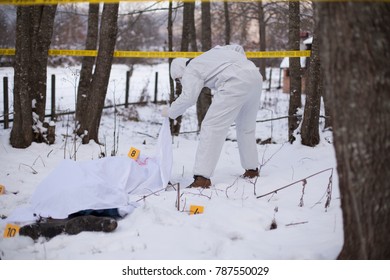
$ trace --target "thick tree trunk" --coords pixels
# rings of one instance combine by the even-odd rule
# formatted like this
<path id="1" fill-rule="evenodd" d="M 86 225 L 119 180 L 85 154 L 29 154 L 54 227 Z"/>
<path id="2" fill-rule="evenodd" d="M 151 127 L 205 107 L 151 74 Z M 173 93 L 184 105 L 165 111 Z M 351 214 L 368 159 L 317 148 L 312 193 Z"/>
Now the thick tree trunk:
<path id="1" fill-rule="evenodd" d="M 42 6 L 22 6 L 17 8 L 16 52 L 15 61 L 14 92 L 14 122 L 12 130 L 10 140 L 12 146 L 18 148 L 25 148 L 31 145 L 32 141 L 42 142 L 43 141 L 47 142 L 43 135 L 42 127 L 45 117 L 46 93 L 47 64 L 48 52 L 50 46 L 56 9 L 57 5 L 46 5 Z"/>
<path id="2" fill-rule="evenodd" d="M 260 51 L 265 51 L 266 49 L 266 24 L 264 18 L 264 10 L 262 1 L 257 2 L 258 8 L 258 13 L 259 33 L 259 43 Z M 266 80 L 266 61 L 263 57 L 259 60 L 259 64 L 260 72 L 263 78 L 263 81 Z"/>
<path id="3" fill-rule="evenodd" d="M 168 14 L 168 21 L 167 25 L 168 35 L 168 51 L 173 51 L 173 8 L 172 1 L 169 1 Z M 171 104 L 175 99 L 174 83 L 169 71 L 170 94 L 169 97 L 169 103 Z M 173 124 L 173 120 L 170 119 L 170 120 L 171 134 L 172 132 Z M 169 70 L 173 59 L 171 57 L 169 60 Z"/>
<path id="4" fill-rule="evenodd" d="M 180 132 L 181 126 L 182 116 L 180 116 L 175 119 L 175 120 L 170 119 L 171 134 L 175 136 L 178 136 Z M 182 90 L 182 86 L 179 80 L 177 80 L 175 84 L 176 84 L 174 96 L 178 97 L 181 94 Z M 176 99 L 174 99 L 170 101 L 172 102 Z"/>
<path id="5" fill-rule="evenodd" d="M 33 112 L 34 112 L 38 115 L 39 121 L 43 123 L 45 117 L 47 74 L 47 66 L 48 52 L 51 42 L 55 15 L 57 6 L 46 5 L 44 6 L 36 6 L 30 7 L 31 11 L 31 22 L 29 23 L 31 27 L 30 34 L 32 37 L 31 54 L 31 59 L 29 81 L 31 88 L 30 94 L 34 104 Z"/>
<path id="6" fill-rule="evenodd" d="M 302 144 L 313 147 L 317 145 L 320 141 L 319 130 L 319 121 L 321 101 L 322 91 L 321 93 L 322 88 L 321 84 L 322 80 L 322 76 L 320 72 L 320 65 L 319 48 L 317 36 L 317 28 L 315 28 L 311 53 L 310 62 L 308 79 L 308 86 L 306 92 L 306 101 L 304 111 L 304 116 L 302 121 L 301 132 L 301 140 Z M 317 25 L 317 22 L 314 24 Z"/>
<path id="7" fill-rule="evenodd" d="M 104 4 L 102 19 L 100 30 L 99 47 L 95 70 L 91 82 L 90 93 L 88 97 L 88 103 L 89 105 L 87 118 L 87 130 L 88 132 L 86 136 L 88 141 L 82 141 L 86 143 L 91 140 L 95 140 L 96 143 L 100 143 L 98 138 L 100 122 L 108 85 L 115 47 L 118 27 L 117 29 L 118 8 L 119 4 Z"/>
<path id="8" fill-rule="evenodd" d="M 169 51 L 173 51 L 173 19 L 172 14 L 173 8 L 172 1 L 169 1 L 168 18 L 168 47 Z M 170 104 L 175 101 L 176 97 L 175 86 L 175 82 L 171 77 L 170 73 L 169 72 L 170 90 L 170 98 L 169 102 Z M 180 126 L 181 118 L 177 121 L 179 121 L 179 126 L 177 132 L 176 130 L 177 126 L 176 125 L 176 120 L 174 120 L 170 119 L 170 122 L 171 134 L 177 136 L 180 131 Z M 171 64 L 173 59 L 169 59 L 169 67 Z"/>
<path id="9" fill-rule="evenodd" d="M 195 21 L 194 19 L 195 3 L 187 2 L 185 2 L 183 6 L 183 21 L 182 32 L 181 51 L 189 51 L 189 46 L 191 46 L 191 50 L 193 51 L 197 51 L 196 38 Z"/>
<path id="10" fill-rule="evenodd" d="M 197 51 L 196 38 L 195 21 L 194 19 L 195 3 L 185 2 L 183 6 L 183 17 L 181 51 L 189 51 L 189 45 L 192 51 Z M 170 121 L 172 135 L 177 135 L 180 133 L 181 121 L 181 116 L 175 119 Z M 174 92 L 174 96 L 171 96 L 170 100 L 171 104 L 182 92 L 182 87 L 180 82 L 176 81 L 176 87 Z"/>
<path id="11" fill-rule="evenodd" d="M 202 47 L 202 51 L 206 51 L 211 49 L 212 34 L 211 29 L 211 21 L 210 2 L 201 2 L 202 19 L 201 32 L 202 35 L 201 39 Z M 197 101 L 197 111 L 198 129 L 201 129 L 201 124 L 207 112 L 210 105 L 211 105 L 212 99 L 211 90 L 205 86 L 202 90 Z"/>
<path id="12" fill-rule="evenodd" d="M 292 143 L 296 138 L 292 135 L 299 124 L 299 119 L 296 115 L 298 108 L 302 107 L 301 100 L 301 73 L 300 58 L 291 58 L 290 56 L 289 61 L 290 83 L 290 90 L 289 113 L 288 130 L 289 140 Z M 299 1 L 291 0 L 289 3 L 289 50 L 300 50 L 300 6 Z"/>
<path id="13" fill-rule="evenodd" d="M 93 72 L 93 67 L 95 63 L 96 57 L 83 57 L 79 83 L 77 95 L 76 118 L 78 123 L 77 128 L 77 135 L 83 135 L 85 130 L 87 129 L 84 119 L 87 112 L 88 104 L 88 97 L 91 92 L 90 89 L 92 80 Z M 89 4 L 88 25 L 86 44 L 85 49 L 88 50 L 96 50 L 98 41 L 99 19 L 99 4 Z M 88 137 L 86 137 L 84 141 L 83 137 L 83 142 L 88 143 Z"/>
<path id="14" fill-rule="evenodd" d="M 189 19 L 190 35 L 190 42 L 191 50 L 196 52 L 198 50 L 197 45 L 196 37 L 195 18 L 195 2 L 189 3 L 190 5 L 190 15 Z"/>
<path id="15" fill-rule="evenodd" d="M 343 213 L 344 233 L 344 246 L 338 258 L 342 259 L 390 259 L 389 231 L 390 227 L 390 187 L 389 183 L 390 149 L 390 70 L 389 66 L 390 56 L 388 49 L 390 42 L 390 3 L 324 3 L 320 2 L 319 7 L 321 31 L 319 36 L 323 37 L 321 48 L 321 62 L 325 76 L 324 87 L 333 111 L 333 129 Z"/>
<path id="16" fill-rule="evenodd" d="M 226 45 L 230 44 L 230 35 L 231 31 L 230 20 L 229 10 L 229 6 L 227 1 L 224 1 L 224 8 L 225 26 L 225 43 Z"/>
<path id="17" fill-rule="evenodd" d="M 31 98 L 29 94 L 29 78 L 28 80 L 29 70 L 28 68 L 31 63 L 30 51 L 31 41 L 29 34 L 30 11 L 29 7 L 18 6 L 17 10 L 16 33 L 16 52 L 15 56 L 14 79 L 14 120 L 10 138 L 11 145 L 16 148 L 25 148 L 31 145 L 33 137 L 32 130 L 32 113 Z"/>

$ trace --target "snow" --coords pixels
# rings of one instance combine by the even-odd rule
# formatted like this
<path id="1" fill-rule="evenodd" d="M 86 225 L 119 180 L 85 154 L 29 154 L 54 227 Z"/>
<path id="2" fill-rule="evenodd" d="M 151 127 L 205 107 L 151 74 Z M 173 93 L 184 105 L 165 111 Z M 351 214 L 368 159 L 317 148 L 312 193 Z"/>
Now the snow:
<path id="1" fill-rule="evenodd" d="M 313 37 L 311 37 L 307 38 L 307 39 L 303 41 L 303 44 L 308 45 L 313 43 Z"/>
<path id="2" fill-rule="evenodd" d="M 280 68 L 283 69 L 289 68 L 289 57 L 285 57 L 282 60 L 281 64 L 280 62 Z M 300 64 L 302 68 L 305 68 L 306 66 L 306 57 L 300 57 Z"/>
<path id="3" fill-rule="evenodd" d="M 287 142 L 287 119 L 283 119 L 257 123 L 257 138 L 264 140 L 272 137 L 272 144 L 258 145 L 258 152 L 261 163 L 261 175 L 256 181 L 239 178 L 243 171 L 240 165 L 234 125 L 227 136 L 230 140 L 225 142 L 217 168 L 212 178 L 213 187 L 209 190 L 185 189 L 192 181 L 192 169 L 198 139 L 195 107 L 191 107 L 183 117 L 182 132 L 187 132 L 173 139 L 173 165 L 171 181 L 177 187 L 180 183 L 180 206 L 177 210 L 178 193 L 173 187 L 147 197 L 134 212 L 119 221 L 117 229 L 113 233 L 85 232 L 72 236 L 63 234 L 48 240 L 41 238 L 36 242 L 27 237 L 17 235 L 11 238 L 0 237 L 0 258 L 20 260 L 77 260 L 81 259 L 146 260 L 330 260 L 336 259 L 343 245 L 343 230 L 336 164 L 331 132 L 321 130 L 321 143 L 314 148 L 301 145 L 299 139 L 292 144 Z M 162 120 L 160 113 L 162 105 L 150 104 L 146 106 L 135 106 L 140 118 L 139 122 L 127 120 L 130 108 L 119 107 L 116 115 L 113 109 L 104 110 L 100 131 L 102 146 L 95 143 L 80 145 L 80 139 L 74 146 L 71 137 L 65 143 L 65 136 L 74 126 L 72 117 L 63 116 L 56 124 L 56 142 L 52 145 L 34 143 L 26 149 L 14 149 L 9 145 L 10 129 L 0 129 L 0 184 L 5 186 L 7 192 L 0 196 L 0 216 L 7 216 L 20 207 L 27 205 L 38 184 L 51 173 L 62 160 L 72 158 L 76 147 L 78 161 L 96 160 L 103 151 L 108 156 L 115 147 L 118 156 L 126 156 L 131 147 L 136 147 L 145 155 L 153 154 Z M 153 66 L 136 66 L 131 81 L 130 97 L 132 102 L 139 99 L 142 92 L 147 93 L 149 100 L 153 100 L 155 71 L 159 72 L 159 100 L 168 100 L 168 67 L 166 63 Z M 257 120 L 263 120 L 286 116 L 288 111 L 288 97 L 279 90 L 263 91 Z M 74 110 L 75 92 L 70 69 L 65 68 L 49 69 L 48 79 L 53 72 L 57 75 L 57 107 L 62 110 Z M 128 67 L 123 65 L 113 65 L 107 99 L 120 103 L 124 101 L 125 75 Z M 196 215 L 189 215 L 190 205 L 204 206 L 204 213 Z M 325 205 L 331 173 L 333 174 L 330 205 L 326 210 Z M 297 183 L 275 193 L 257 199 L 257 197 L 297 181 Z M 12 79 L 12 69 L 3 67 L 0 71 L 1 76 L 7 75 Z M 0 223 L 0 233 L 4 232 L 7 222 L 5 218 Z M 308 178 L 304 190 L 302 180 L 320 171 L 324 172 Z M 276 224 L 276 229 L 270 229 L 273 220 Z M 114 130 L 118 138 L 114 138 Z"/>

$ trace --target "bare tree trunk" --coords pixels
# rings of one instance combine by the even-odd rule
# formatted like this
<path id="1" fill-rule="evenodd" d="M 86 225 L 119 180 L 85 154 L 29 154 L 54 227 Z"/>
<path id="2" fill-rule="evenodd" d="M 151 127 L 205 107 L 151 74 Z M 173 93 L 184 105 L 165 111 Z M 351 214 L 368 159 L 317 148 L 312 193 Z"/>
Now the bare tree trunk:
<path id="1" fill-rule="evenodd" d="M 225 24 L 225 43 L 226 45 L 230 44 L 230 35 L 231 31 L 230 20 L 229 10 L 229 6 L 227 1 L 224 1 L 224 6 Z"/>
<path id="2" fill-rule="evenodd" d="M 264 10 L 262 1 L 258 1 L 257 5 L 258 9 L 258 13 L 259 33 L 259 39 L 260 51 L 265 51 L 266 49 L 266 25 L 264 17 Z M 259 59 L 259 64 L 260 72 L 263 78 L 263 81 L 266 80 L 266 61 L 264 58 L 260 58 L 262 59 Z"/>
<path id="3" fill-rule="evenodd" d="M 172 0 L 169 1 L 168 14 L 168 21 L 167 25 L 168 35 L 168 51 L 173 51 L 173 20 L 172 13 L 173 9 Z M 170 91 L 170 103 L 171 103 L 175 100 L 174 91 L 174 82 L 169 72 Z M 171 57 L 169 60 L 169 70 L 173 59 Z"/>
<path id="4" fill-rule="evenodd" d="M 290 56 L 289 60 L 290 82 L 290 90 L 289 113 L 288 125 L 289 131 L 288 130 L 289 139 L 290 143 L 294 142 L 296 138 L 292 135 L 299 124 L 299 120 L 296 115 L 298 108 L 302 107 L 301 100 L 301 73 L 300 58 L 291 58 Z M 289 2 L 289 50 L 300 50 L 300 6 L 299 1 L 291 0 Z"/>
<path id="5" fill-rule="evenodd" d="M 29 7 L 22 6 L 18 6 L 17 9 L 16 42 L 14 85 L 14 120 L 10 138 L 11 145 L 16 148 L 25 148 L 31 145 L 33 137 L 32 130 L 32 113 L 31 98 L 29 94 L 29 78 L 28 80 L 29 70 L 28 68 L 31 63 L 30 51 L 31 41 L 29 34 L 30 11 Z"/>
<path id="6" fill-rule="evenodd" d="M 82 58 L 82 65 L 80 73 L 80 77 L 77 95 L 76 114 L 76 119 L 78 123 L 77 130 L 77 135 L 83 135 L 84 131 L 87 129 L 85 120 L 83 121 L 84 117 L 87 112 L 89 98 L 88 97 L 91 93 L 90 89 L 93 75 L 93 67 L 95 63 L 96 57 L 86 57 L 88 56 Z M 93 4 L 89 3 L 88 25 L 87 36 L 85 50 L 96 50 L 98 41 L 99 19 L 99 4 Z M 85 139 L 83 137 L 83 143 L 88 143 L 89 140 L 87 136 Z"/>
<path id="7" fill-rule="evenodd" d="M 190 29 L 190 42 L 191 50 L 196 52 L 198 50 L 197 45 L 196 37 L 195 18 L 195 2 L 191 2 L 193 3 L 189 3 L 190 9 L 189 25 Z"/>
<path id="8" fill-rule="evenodd" d="M 321 101 L 322 91 L 321 93 L 322 87 L 320 86 L 322 82 L 322 77 L 320 69 L 320 65 L 319 48 L 317 30 L 317 20 L 315 23 L 315 28 L 313 36 L 313 41 L 309 69 L 306 70 L 309 71 L 308 80 L 309 78 L 308 85 L 306 92 L 306 101 L 304 111 L 304 116 L 302 121 L 301 132 L 301 140 L 302 144 L 313 147 L 317 145 L 320 141 L 319 130 L 319 121 Z"/>
<path id="9" fill-rule="evenodd" d="M 390 42 L 390 3 L 358 3 L 354 2 L 324 3 L 319 3 L 320 36 L 323 38 L 321 48 L 321 63 L 324 76 L 324 89 L 332 106 L 334 139 L 343 213 L 344 235 L 344 246 L 338 258 L 343 259 L 390 259 L 389 231 L 390 227 L 390 175 L 389 171 L 390 161 L 390 70 L 389 66 L 390 56 L 388 49 Z"/>
<path id="10" fill-rule="evenodd" d="M 197 51 L 196 38 L 195 21 L 194 19 L 195 3 L 187 2 L 185 2 L 183 6 L 183 21 L 182 34 L 181 51 L 188 51 L 190 45 L 192 51 Z"/>
<path id="11" fill-rule="evenodd" d="M 195 20 L 194 19 L 195 3 L 185 2 L 183 6 L 183 17 L 181 51 L 188 51 L 190 45 L 192 51 L 197 51 L 196 40 Z M 181 123 L 181 116 L 170 122 L 171 126 L 171 131 L 172 135 L 178 135 L 180 131 Z M 182 87 L 180 82 L 176 81 L 176 87 L 174 95 L 174 98 L 170 98 L 172 103 L 182 92 Z"/>
<path id="12" fill-rule="evenodd" d="M 212 34 L 211 31 L 211 21 L 210 2 L 201 2 L 202 20 L 202 30 L 201 34 L 202 34 L 201 40 L 202 46 L 202 51 L 206 51 L 211 49 Z M 205 116 L 212 101 L 212 97 L 210 88 L 204 87 L 201 92 L 197 101 L 197 109 L 198 129 L 201 129 L 201 124 Z"/>
<path id="13" fill-rule="evenodd" d="M 25 6 L 17 8 L 16 52 L 14 86 L 14 122 L 10 139 L 12 147 L 23 148 L 30 146 L 32 141 L 41 142 L 47 142 L 43 135 L 42 125 L 37 125 L 44 122 L 45 116 L 46 94 L 47 63 L 48 53 L 51 41 L 54 21 L 57 5 L 45 5 L 41 6 Z"/>
<path id="14" fill-rule="evenodd" d="M 172 1 L 169 1 L 168 20 L 168 45 L 169 51 L 173 51 L 173 31 L 172 26 L 173 28 L 172 9 L 173 9 L 172 5 Z M 180 83 L 176 83 L 176 90 L 180 89 L 178 93 L 176 95 L 175 86 L 175 82 L 171 77 L 169 74 L 170 86 L 170 104 L 175 101 L 177 97 L 181 92 L 181 85 Z M 173 135 L 178 135 L 180 131 L 181 120 L 181 116 L 180 116 L 175 120 L 170 119 L 170 123 L 171 133 Z M 169 65 L 171 65 L 172 59 L 169 59 Z"/>
<path id="15" fill-rule="evenodd" d="M 104 4 L 100 29 L 99 48 L 96 64 L 96 68 L 93 75 L 91 83 L 90 92 L 88 96 L 88 105 L 89 103 L 88 113 L 85 117 L 88 134 L 85 136 L 87 140 L 83 139 L 83 143 L 87 143 L 93 139 L 96 143 L 100 143 L 98 138 L 100 122 L 106 96 L 110 73 L 112 64 L 116 41 L 117 29 L 118 8 L 119 4 Z"/>
<path id="16" fill-rule="evenodd" d="M 50 47 L 55 15 L 57 6 L 45 5 L 43 6 L 36 6 L 30 7 L 31 15 L 30 30 L 32 38 L 30 71 L 29 77 L 31 89 L 30 93 L 32 99 L 35 104 L 35 108 L 32 109 L 38 116 L 40 122 L 44 122 L 46 101 L 46 88 L 48 51 Z"/>

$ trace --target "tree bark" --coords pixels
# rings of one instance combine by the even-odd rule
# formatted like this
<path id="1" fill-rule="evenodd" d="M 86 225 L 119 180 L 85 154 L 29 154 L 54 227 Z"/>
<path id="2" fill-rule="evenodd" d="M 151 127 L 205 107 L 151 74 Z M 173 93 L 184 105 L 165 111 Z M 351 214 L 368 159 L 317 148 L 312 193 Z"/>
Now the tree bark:
<path id="1" fill-rule="evenodd" d="M 226 45 L 230 44 L 230 35 L 231 31 L 230 20 L 229 10 L 229 6 L 227 1 L 224 1 L 224 8 L 225 26 L 225 43 Z"/>
<path id="2" fill-rule="evenodd" d="M 30 30 L 32 38 L 31 53 L 30 52 L 31 58 L 29 81 L 31 89 L 30 93 L 32 99 L 35 104 L 35 108 L 32 109 L 38 116 L 40 122 L 44 123 L 46 102 L 47 68 L 48 52 L 51 42 L 55 15 L 57 6 L 46 5 L 44 6 L 36 6 L 30 7 L 31 15 Z"/>
<path id="3" fill-rule="evenodd" d="M 84 134 L 84 132 L 87 128 L 84 119 L 85 114 L 87 114 L 88 103 L 89 99 L 88 97 L 91 93 L 90 89 L 93 75 L 93 67 L 95 63 L 96 58 L 87 56 L 82 58 L 82 65 L 80 73 L 80 77 L 77 95 L 76 111 L 77 129 L 77 133 L 79 136 Z M 88 25 L 87 36 L 85 48 L 87 50 L 96 50 L 97 48 L 99 27 L 99 4 L 89 4 Z M 84 138 L 83 136 L 83 143 L 88 143 L 88 137 Z"/>
<path id="4" fill-rule="evenodd" d="M 293 134 L 299 124 L 299 119 L 296 115 L 298 108 L 302 107 L 301 100 L 301 71 L 300 58 L 294 58 L 290 57 L 289 60 L 290 84 L 290 94 L 289 109 L 288 130 L 289 139 L 290 143 L 294 142 L 295 138 Z M 299 1 L 291 0 L 289 2 L 289 50 L 300 50 L 300 6 Z"/>
<path id="5" fill-rule="evenodd" d="M 331 106 L 328 101 L 328 97 L 325 95 L 323 90 L 321 90 L 322 94 L 323 101 L 324 105 L 325 117 L 324 130 L 328 129 L 332 130 L 332 110 Z M 320 86 L 322 87 L 322 82 Z"/>
<path id="6" fill-rule="evenodd" d="M 211 24 L 211 19 L 210 2 L 201 2 L 202 19 L 201 32 L 202 36 L 201 39 L 202 47 L 202 51 L 206 51 L 212 48 L 212 44 L 211 43 L 212 39 Z M 201 92 L 197 101 L 197 111 L 198 129 L 201 129 L 201 124 L 211 104 L 212 100 L 211 89 L 204 87 Z"/>
<path id="7" fill-rule="evenodd" d="M 173 9 L 172 5 L 172 1 L 169 1 L 168 20 L 168 45 L 169 51 L 173 51 L 173 28 L 172 9 Z M 181 91 L 181 85 L 178 81 L 176 84 L 176 89 L 175 86 L 175 82 L 171 77 L 169 74 L 170 86 L 170 104 L 175 101 L 176 98 L 180 95 Z M 180 116 L 175 120 L 170 119 L 170 122 L 171 134 L 177 136 L 179 135 L 181 124 L 181 116 Z M 169 59 L 169 65 L 171 65 L 172 59 Z"/>
<path id="8" fill-rule="evenodd" d="M 99 138 L 98 140 L 100 122 L 106 96 L 115 47 L 116 42 L 118 10 L 119 4 L 115 4 L 104 4 L 100 29 L 99 48 L 96 63 L 96 67 L 92 79 L 90 89 L 90 93 L 88 96 L 88 105 L 89 103 L 88 113 L 85 117 L 87 130 L 86 139 L 83 139 L 83 143 L 87 143 L 92 140 L 99 144 Z"/>
<path id="9" fill-rule="evenodd" d="M 390 259 L 389 231 L 390 227 L 390 189 L 389 185 L 390 147 L 390 70 L 389 66 L 390 56 L 388 49 L 390 42 L 390 3 L 324 3 L 320 2 L 319 17 L 321 22 L 320 35 L 323 39 L 321 47 L 321 62 L 324 75 L 324 89 L 332 106 L 334 139 L 344 224 L 344 246 L 338 258 L 342 259 Z"/>
<path id="10" fill-rule="evenodd" d="M 266 25 L 264 17 L 264 10 L 262 1 L 258 1 L 257 5 L 258 9 L 258 13 L 259 33 L 259 43 L 260 51 L 265 51 L 266 49 Z M 260 60 L 259 58 L 259 64 L 260 72 L 262 76 L 264 82 L 266 79 L 266 62 L 265 58 L 261 58 Z"/>
<path id="11" fill-rule="evenodd" d="M 15 63 L 14 90 L 14 123 L 11 132 L 10 141 L 12 146 L 16 148 L 25 148 L 31 145 L 32 141 L 40 142 L 45 141 L 41 125 L 44 121 L 45 117 L 46 93 L 47 64 L 48 52 L 50 46 L 54 21 L 57 5 L 44 5 L 42 6 L 21 6 L 17 8 L 16 48 Z"/>
<path id="12" fill-rule="evenodd" d="M 195 3 L 187 2 L 185 2 L 183 6 L 183 23 L 182 32 L 181 51 L 189 51 L 189 47 L 190 45 L 192 51 L 197 51 L 196 38 L 196 33 L 194 15 L 195 7 Z"/>
<path id="13" fill-rule="evenodd" d="M 195 3 L 185 2 L 183 6 L 183 17 L 181 51 L 189 51 L 190 46 L 192 51 L 197 51 L 196 38 L 195 21 L 194 19 Z M 172 135 L 176 135 L 176 136 L 180 133 L 181 121 L 182 117 L 180 116 L 174 120 L 170 121 Z M 181 94 L 182 90 L 182 86 L 179 81 L 175 81 L 176 85 L 173 98 L 171 95 L 171 103 Z"/>
<path id="14" fill-rule="evenodd" d="M 16 35 L 16 48 L 14 73 L 14 120 L 11 132 L 10 139 L 11 145 L 16 148 L 25 148 L 31 145 L 33 137 L 32 130 L 32 113 L 31 98 L 29 94 L 29 86 L 28 77 L 29 73 L 28 68 L 31 62 L 30 52 L 31 38 L 29 35 L 29 27 L 28 23 L 30 22 L 30 7 L 18 6 L 17 10 Z"/>
<path id="15" fill-rule="evenodd" d="M 172 0 L 169 1 L 168 14 L 168 21 L 167 25 L 168 35 L 168 51 L 173 51 L 173 7 Z M 175 99 L 174 83 L 169 71 L 170 94 L 169 99 L 170 105 Z M 169 70 L 173 59 L 169 57 Z M 173 126 L 172 119 L 171 121 L 170 119 L 170 123 L 171 129 Z"/>
<path id="16" fill-rule="evenodd" d="M 308 85 L 306 92 L 306 101 L 304 111 L 304 116 L 302 121 L 301 132 L 301 143 L 304 145 L 314 147 L 320 142 L 319 127 L 320 106 L 321 106 L 322 87 L 320 86 L 322 81 L 322 76 L 320 70 L 320 64 L 319 49 L 317 36 L 317 28 L 315 27 L 313 37 L 313 41 L 310 60 L 309 69 L 306 70 L 309 71 L 308 80 L 309 78 Z M 316 20 L 315 26 L 318 26 Z"/>

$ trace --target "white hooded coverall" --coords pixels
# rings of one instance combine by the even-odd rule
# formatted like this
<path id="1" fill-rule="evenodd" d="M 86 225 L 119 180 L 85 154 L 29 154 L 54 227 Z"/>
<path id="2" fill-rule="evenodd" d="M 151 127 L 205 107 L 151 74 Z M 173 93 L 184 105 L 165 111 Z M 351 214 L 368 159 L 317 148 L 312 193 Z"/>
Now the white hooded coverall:
<path id="1" fill-rule="evenodd" d="M 210 179 L 215 169 L 229 128 L 235 121 L 237 133 L 237 140 L 241 164 L 244 169 L 256 169 L 258 165 L 258 156 L 255 135 L 257 110 L 258 111 L 262 85 L 262 78 L 260 73 L 253 63 L 246 58 L 243 48 L 238 45 L 218 46 L 193 59 L 186 65 L 187 59 L 180 58 L 174 59 L 171 65 L 171 75 L 173 79 L 181 78 L 182 94 L 173 102 L 168 110 L 168 116 L 173 119 L 183 114 L 187 109 L 195 104 L 203 87 L 207 87 L 215 91 L 212 102 L 203 121 L 201 126 L 200 139 L 196 154 L 193 174 L 202 176 Z"/>

